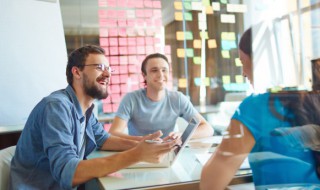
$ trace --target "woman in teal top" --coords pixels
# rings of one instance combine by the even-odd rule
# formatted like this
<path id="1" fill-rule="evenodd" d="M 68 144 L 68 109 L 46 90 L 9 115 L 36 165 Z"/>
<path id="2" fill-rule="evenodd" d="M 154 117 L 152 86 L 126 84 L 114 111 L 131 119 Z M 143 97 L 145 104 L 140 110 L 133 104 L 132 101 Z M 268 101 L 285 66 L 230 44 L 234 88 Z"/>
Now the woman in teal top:
<path id="1" fill-rule="evenodd" d="M 273 188 L 299 186 L 305 189 L 315 189 L 319 187 L 320 181 L 316 173 L 319 161 L 315 158 L 318 153 L 312 149 L 320 146 L 315 143 L 320 136 L 319 128 L 320 122 L 320 109 L 318 108 L 320 104 L 320 95 L 317 93 L 305 92 L 291 94 L 287 93 L 279 94 L 272 94 L 268 93 L 249 96 L 241 103 L 232 118 L 228 129 L 221 143 L 203 168 L 201 176 L 200 189 L 224 189 L 228 185 L 244 160 L 248 156 L 253 175 L 253 179 L 256 189 L 265 189 L 269 187 Z M 240 59 L 243 65 L 243 75 L 249 79 L 253 86 L 253 75 L 251 49 L 251 28 L 243 34 L 240 40 L 239 47 L 239 53 Z"/>

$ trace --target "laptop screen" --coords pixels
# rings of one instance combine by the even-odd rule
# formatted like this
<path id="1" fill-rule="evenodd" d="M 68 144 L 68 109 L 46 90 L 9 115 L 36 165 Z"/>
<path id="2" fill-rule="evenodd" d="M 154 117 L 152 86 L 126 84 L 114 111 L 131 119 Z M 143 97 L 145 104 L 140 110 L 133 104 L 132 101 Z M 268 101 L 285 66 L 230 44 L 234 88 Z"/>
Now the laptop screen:
<path id="1" fill-rule="evenodd" d="M 182 144 L 180 145 L 182 146 L 180 146 L 174 150 L 176 157 L 180 151 L 185 147 L 188 141 L 191 137 L 195 130 L 198 126 L 200 123 L 200 121 L 195 118 L 192 118 L 188 124 L 188 125 L 184 131 L 181 137 Z"/>

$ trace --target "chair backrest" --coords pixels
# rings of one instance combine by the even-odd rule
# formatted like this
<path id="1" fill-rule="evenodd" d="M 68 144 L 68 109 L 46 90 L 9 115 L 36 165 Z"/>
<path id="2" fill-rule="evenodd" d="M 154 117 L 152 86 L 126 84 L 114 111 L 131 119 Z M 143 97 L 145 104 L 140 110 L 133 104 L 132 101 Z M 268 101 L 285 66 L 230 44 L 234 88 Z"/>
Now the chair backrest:
<path id="1" fill-rule="evenodd" d="M 7 190 L 8 188 L 9 181 L 10 167 L 12 158 L 15 152 L 16 146 L 13 146 L 0 150 L 0 189 L 3 190 Z"/>

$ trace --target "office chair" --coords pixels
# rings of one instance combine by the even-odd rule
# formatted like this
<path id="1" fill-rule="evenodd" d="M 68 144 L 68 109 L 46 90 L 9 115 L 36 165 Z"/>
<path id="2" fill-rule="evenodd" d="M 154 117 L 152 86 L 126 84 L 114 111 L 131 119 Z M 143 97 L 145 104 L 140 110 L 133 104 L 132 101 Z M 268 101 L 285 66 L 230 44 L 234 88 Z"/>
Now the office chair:
<path id="1" fill-rule="evenodd" d="M 0 189 L 2 190 L 6 190 L 8 189 L 9 179 L 10 170 L 11 160 L 15 152 L 16 146 L 13 146 L 0 150 Z"/>

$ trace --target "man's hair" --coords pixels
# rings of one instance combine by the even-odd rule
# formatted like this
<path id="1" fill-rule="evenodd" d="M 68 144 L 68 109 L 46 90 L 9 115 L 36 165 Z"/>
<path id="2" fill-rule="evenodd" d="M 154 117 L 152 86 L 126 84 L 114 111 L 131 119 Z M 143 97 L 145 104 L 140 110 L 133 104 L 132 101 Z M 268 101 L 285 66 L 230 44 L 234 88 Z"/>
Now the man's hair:
<path id="1" fill-rule="evenodd" d="M 251 57 L 252 57 L 252 29 L 250 28 L 246 30 L 241 37 L 239 44 L 239 49 L 246 54 Z"/>
<path id="2" fill-rule="evenodd" d="M 72 67 L 78 67 L 81 69 L 83 69 L 83 65 L 84 65 L 89 54 L 100 54 L 104 55 L 105 53 L 104 49 L 101 48 L 101 47 L 94 45 L 86 45 L 84 46 L 79 48 L 71 52 L 68 57 L 68 61 L 66 69 L 66 74 L 69 85 L 72 85 L 73 81 Z"/>
<path id="3" fill-rule="evenodd" d="M 165 60 L 168 64 L 169 66 L 169 63 L 167 57 L 165 55 L 158 53 L 153 53 L 155 54 L 151 54 L 146 57 L 143 61 L 141 67 L 141 71 L 144 75 L 148 74 L 146 72 L 146 67 L 148 60 L 152 59 L 153 58 L 161 58 Z"/>

